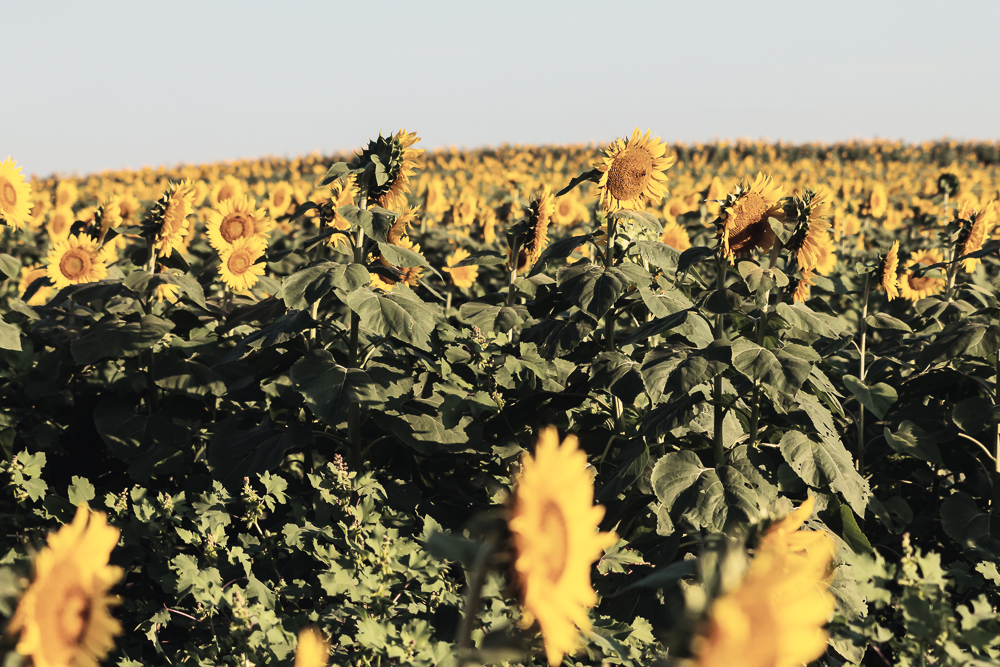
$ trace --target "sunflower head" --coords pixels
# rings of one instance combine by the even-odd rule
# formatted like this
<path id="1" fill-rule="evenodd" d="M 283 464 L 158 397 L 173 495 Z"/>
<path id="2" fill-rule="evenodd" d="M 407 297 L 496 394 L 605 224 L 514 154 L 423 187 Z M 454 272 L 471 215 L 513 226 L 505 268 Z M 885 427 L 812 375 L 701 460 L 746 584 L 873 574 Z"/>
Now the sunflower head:
<path id="1" fill-rule="evenodd" d="M 555 208 L 554 199 L 547 184 L 533 196 L 526 208 L 527 216 L 512 230 L 511 235 L 518 239 L 518 252 L 515 270 L 521 271 L 531 266 L 538 260 L 547 241 L 547 231 Z"/>
<path id="2" fill-rule="evenodd" d="M 223 200 L 217 207 L 209 212 L 206 227 L 210 245 L 218 251 L 233 244 L 237 238 L 256 237 L 266 243 L 275 224 L 268 218 L 264 209 L 257 209 L 255 200 L 245 195 Z"/>
<path id="3" fill-rule="evenodd" d="M 659 137 L 651 138 L 649 129 L 643 136 L 636 127 L 630 138 L 617 139 L 592 166 L 601 174 L 598 183 L 599 203 L 607 213 L 621 208 L 636 209 L 644 198 L 657 205 L 665 194 L 666 170 L 674 164 L 675 156 L 665 156 L 666 146 Z"/>
<path id="4" fill-rule="evenodd" d="M 936 249 L 925 249 L 910 255 L 910 266 L 899 276 L 898 283 L 899 293 L 902 298 L 912 301 L 916 301 L 942 292 L 947 281 L 931 272 L 923 272 L 917 273 L 921 268 L 943 263 L 943 255 L 941 251 Z"/>
<path id="5" fill-rule="evenodd" d="M 952 223 L 952 229 L 956 239 L 956 250 L 957 256 L 964 256 L 981 250 L 997 221 L 995 202 L 991 202 L 980 211 L 976 200 L 967 200 L 954 210 L 954 219 Z M 967 272 L 972 273 L 982 261 L 978 258 L 967 258 L 963 262 Z"/>
<path id="6" fill-rule="evenodd" d="M 46 259 L 47 266 L 46 270 L 50 281 L 58 290 L 70 285 L 94 282 L 106 277 L 107 269 L 103 253 L 99 249 L 97 241 L 88 235 L 82 234 L 77 236 L 70 236 L 54 244 Z"/>
<path id="7" fill-rule="evenodd" d="M 897 239 L 892 245 L 887 253 L 880 257 L 879 263 L 874 273 L 873 277 L 877 286 L 885 290 L 890 300 L 899 296 L 898 287 L 898 258 L 899 242 Z"/>
<path id="8" fill-rule="evenodd" d="M 457 287 L 462 288 L 469 288 L 474 285 L 478 276 L 479 267 L 475 265 L 459 267 L 454 266 L 471 255 L 468 251 L 462 248 L 458 248 L 454 253 L 447 258 L 447 265 L 441 269 L 449 273 L 453 284 Z"/>
<path id="9" fill-rule="evenodd" d="M 330 646 L 319 629 L 314 627 L 306 627 L 299 633 L 294 663 L 294 667 L 326 667 L 328 661 Z"/>
<path id="10" fill-rule="evenodd" d="M 604 515 L 604 507 L 593 505 L 593 481 L 587 470 L 587 455 L 578 449 L 577 437 L 570 435 L 560 444 L 557 429 L 551 426 L 540 431 L 534 456 L 526 455 L 522 460 L 522 470 L 517 479 L 508 523 L 516 552 L 513 568 L 524 610 L 523 625 L 530 626 L 536 619 L 540 627 L 549 664 L 554 666 L 578 646 L 578 628 L 590 630 L 586 609 L 596 604 L 597 599 L 590 582 L 590 566 L 618 539 L 614 533 L 598 532 L 598 526 Z"/>
<path id="11" fill-rule="evenodd" d="M 31 221 L 31 211 L 33 204 L 31 185 L 26 182 L 22 174 L 22 168 L 16 166 L 16 162 L 9 155 L 0 165 L 0 221 L 18 230 Z"/>
<path id="12" fill-rule="evenodd" d="M 28 299 L 26 303 L 30 306 L 41 305 L 47 303 L 49 297 L 53 295 L 53 289 L 52 284 L 49 280 L 47 267 L 39 263 L 28 266 L 21 267 L 21 279 L 19 285 L 19 293 L 23 299 L 30 287 L 37 281 L 43 281 Z"/>
<path id="13" fill-rule="evenodd" d="M 949 197 L 953 197 L 958 193 L 960 186 L 960 181 L 957 175 L 946 172 L 941 174 L 940 174 L 937 180 L 937 188 L 938 194 L 944 195 Z"/>
<path id="14" fill-rule="evenodd" d="M 377 140 L 371 141 L 361 154 L 358 167 L 365 170 L 365 177 L 361 178 L 361 195 L 367 197 L 368 202 L 389 209 L 395 209 L 406 203 L 406 195 L 410 190 L 410 178 L 419 166 L 419 157 L 425 150 L 411 147 L 420 140 L 414 132 L 408 133 L 402 129 L 390 137 L 379 136 Z"/>
<path id="15" fill-rule="evenodd" d="M 47 546 L 40 551 L 34 562 L 35 577 L 20 602 L 10 624 L 12 634 L 20 633 L 16 649 L 20 654 L 31 657 L 37 667 L 56 667 L 64 665 L 97 665 L 114 646 L 114 636 L 121 634 L 121 626 L 108 609 L 118 601 L 109 591 L 122 577 L 122 569 L 108 565 L 111 552 L 118 542 L 119 530 L 106 524 L 104 513 L 91 513 L 85 504 L 81 504 L 72 523 L 49 535 Z"/>
<path id="16" fill-rule="evenodd" d="M 744 179 L 737 187 L 734 193 L 727 195 L 721 205 L 720 218 L 716 221 L 717 235 L 720 241 L 720 251 L 724 256 L 732 261 L 740 257 L 748 256 L 754 249 L 769 250 L 774 243 L 775 234 L 770 225 L 770 218 L 784 221 L 784 211 L 781 203 L 782 189 L 772 182 L 771 177 L 759 172 L 754 180 Z"/>
<path id="17" fill-rule="evenodd" d="M 792 227 L 791 235 L 785 247 L 788 251 L 796 253 L 799 266 L 807 270 L 815 270 L 826 250 L 833 248 L 828 231 L 830 227 L 829 217 L 830 209 L 827 192 L 820 190 L 806 190 L 803 194 L 786 199 L 783 208 L 786 228 Z"/>
<path id="18" fill-rule="evenodd" d="M 188 216 L 193 212 L 194 189 L 191 182 L 187 180 L 178 183 L 171 184 L 152 208 L 145 225 L 153 236 L 156 247 L 163 255 L 168 255 L 174 249 L 181 251 L 184 246 L 184 237 L 188 234 L 189 224 Z"/>
<path id="19" fill-rule="evenodd" d="M 260 276 L 264 275 L 265 269 L 264 263 L 258 261 L 264 254 L 266 250 L 266 244 L 259 238 L 254 236 L 236 238 L 230 246 L 220 251 L 220 273 L 223 281 L 230 290 L 241 292 L 251 289 L 258 281 Z"/>

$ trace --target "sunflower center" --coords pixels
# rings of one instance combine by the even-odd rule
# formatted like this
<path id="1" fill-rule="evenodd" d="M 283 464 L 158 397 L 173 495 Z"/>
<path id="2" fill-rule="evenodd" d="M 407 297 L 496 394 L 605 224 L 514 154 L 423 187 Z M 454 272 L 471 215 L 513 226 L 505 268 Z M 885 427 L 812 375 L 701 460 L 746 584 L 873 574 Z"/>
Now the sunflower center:
<path id="1" fill-rule="evenodd" d="M 184 204 L 176 201 L 171 201 L 168 205 L 164 215 L 163 230 L 165 234 L 179 233 L 182 229 L 185 217 L 184 208 Z"/>
<path id="2" fill-rule="evenodd" d="M 557 503 L 550 500 L 544 504 L 541 512 L 540 529 L 540 536 L 546 557 L 544 568 L 545 574 L 551 583 L 557 584 L 562 576 L 567 560 L 569 548 L 569 535 L 565 516 Z"/>
<path id="3" fill-rule="evenodd" d="M 232 273 L 237 275 L 245 273 L 249 269 L 252 264 L 251 258 L 247 252 L 238 252 L 231 255 L 227 263 L 227 267 Z"/>
<path id="4" fill-rule="evenodd" d="M 235 239 L 251 235 L 252 233 L 252 228 L 245 213 L 232 213 L 224 218 L 220 225 L 220 232 L 224 240 L 231 244 Z"/>
<path id="5" fill-rule="evenodd" d="M 58 612 L 57 633 L 65 646 L 79 646 L 88 623 L 90 614 L 90 607 L 88 598 L 85 592 L 78 587 L 68 591 Z"/>
<path id="6" fill-rule="evenodd" d="M 631 147 L 615 157 L 609 170 L 607 184 L 608 190 L 613 197 L 620 201 L 627 201 L 635 199 L 640 195 L 647 184 L 653 167 L 653 159 L 647 151 L 641 148 Z"/>
<path id="7" fill-rule="evenodd" d="M 284 190 L 277 190 L 274 195 L 273 201 L 275 207 L 279 207 L 283 206 L 286 199 L 286 194 Z"/>
<path id="8" fill-rule="evenodd" d="M 762 235 L 766 231 L 762 222 L 768 209 L 768 205 L 760 194 L 751 191 L 744 194 L 733 206 L 731 217 L 727 223 L 730 249 L 734 253 L 738 253 L 755 246 Z"/>
<path id="9" fill-rule="evenodd" d="M 6 210 L 11 210 L 15 208 L 17 203 L 17 193 L 13 185 L 8 180 L 4 179 L 0 185 L 0 205 Z"/>
<path id="10" fill-rule="evenodd" d="M 560 216 L 564 217 L 568 217 L 572 212 L 573 207 L 571 202 L 564 199 L 560 199 L 558 206 L 558 212 Z"/>
<path id="11" fill-rule="evenodd" d="M 914 277 L 910 276 L 908 280 L 910 288 L 916 291 L 921 291 L 932 286 L 936 279 L 934 278 L 926 276 Z"/>
<path id="12" fill-rule="evenodd" d="M 233 197 L 234 192 L 232 186 L 227 184 L 222 186 L 219 191 L 218 196 L 218 201 L 220 203 Z"/>
<path id="13" fill-rule="evenodd" d="M 89 271 L 91 262 L 90 258 L 88 254 L 77 249 L 67 251 L 60 260 L 59 265 L 60 271 L 62 275 L 71 280 L 76 280 L 81 278 Z"/>

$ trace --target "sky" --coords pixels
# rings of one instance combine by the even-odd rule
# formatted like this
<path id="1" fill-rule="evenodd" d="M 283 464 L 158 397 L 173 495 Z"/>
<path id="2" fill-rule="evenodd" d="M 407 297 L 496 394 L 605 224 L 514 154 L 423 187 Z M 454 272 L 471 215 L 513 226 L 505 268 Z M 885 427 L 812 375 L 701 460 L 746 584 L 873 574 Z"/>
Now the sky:
<path id="1" fill-rule="evenodd" d="M 403 129 L 419 133 L 422 147 L 479 147 L 513 143 L 604 143 L 641 127 L 671 143 L 743 138 L 796 142 L 883 138 L 916 142 L 941 138 L 994 140 L 1000 137 L 1000 2 L 876 1 L 718 2 L 535 1 L 397 2 L 110 2 L 26 2 L 5 4 L 0 36 L 6 55 L 0 106 L 0 160 L 9 153 L 28 174 L 83 174 L 103 170 L 359 149 L 369 138 Z"/>

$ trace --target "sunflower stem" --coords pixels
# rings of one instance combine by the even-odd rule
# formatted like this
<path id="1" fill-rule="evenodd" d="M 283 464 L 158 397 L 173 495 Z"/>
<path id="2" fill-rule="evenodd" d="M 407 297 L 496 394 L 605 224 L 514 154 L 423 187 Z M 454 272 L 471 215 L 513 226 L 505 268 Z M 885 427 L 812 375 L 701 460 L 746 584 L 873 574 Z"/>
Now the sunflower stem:
<path id="1" fill-rule="evenodd" d="M 958 241 L 952 246 L 952 251 L 948 269 L 946 293 L 946 302 L 950 303 L 953 299 L 953 291 L 957 276 L 957 269 L 959 261 Z"/>
<path id="2" fill-rule="evenodd" d="M 510 267 L 506 305 L 508 307 L 513 307 L 515 300 L 516 292 L 515 285 L 517 270 L 518 253 L 521 246 L 519 237 L 515 237 L 511 248 Z"/>
<path id="3" fill-rule="evenodd" d="M 861 316 L 859 325 L 860 341 L 859 378 L 863 383 L 865 381 L 866 341 L 868 307 L 871 287 L 871 272 L 866 275 L 862 304 Z M 857 446 L 858 450 L 857 471 L 863 475 L 865 466 L 864 421 L 865 413 L 865 406 L 859 402 Z"/>
<path id="4" fill-rule="evenodd" d="M 758 435 L 761 391 L 760 381 L 755 380 L 750 425 L 750 433 L 749 442 L 751 446 L 756 443 Z M 765 333 L 769 308 L 770 292 L 770 287 L 766 293 L 761 316 L 756 323 L 756 342 L 758 346 L 762 346 Z M 782 248 L 780 240 L 775 240 L 769 256 L 767 270 L 773 269 Z M 782 295 L 779 290 L 779 301 Z"/>
<path id="5" fill-rule="evenodd" d="M 725 464 L 725 449 L 723 436 L 724 412 L 722 403 L 723 393 L 723 374 L 715 376 L 713 390 L 714 414 L 714 435 L 713 444 L 715 464 L 717 468 Z M 726 258 L 722 255 L 721 250 L 716 259 L 717 267 L 717 282 L 716 287 L 718 292 L 724 292 L 727 268 Z M 724 315 L 720 313 L 716 315 L 715 330 L 715 341 L 721 341 L 725 339 L 724 322 Z"/>
<path id="6" fill-rule="evenodd" d="M 608 225 L 607 246 L 604 261 L 605 271 L 613 267 L 615 262 L 614 249 L 616 226 L 616 216 L 612 213 L 608 218 Z M 616 351 L 614 334 L 616 314 L 613 305 L 605 315 L 605 330 L 604 335 L 605 347 L 608 352 Z M 618 433 L 624 433 L 623 417 L 623 403 L 618 397 L 611 395 L 615 428 Z"/>
<path id="7" fill-rule="evenodd" d="M 467 655 L 472 647 L 472 634 L 482 598 L 482 593 L 489 567 L 488 568 L 489 559 L 494 550 L 494 542 L 490 540 L 480 545 L 468 583 L 469 589 L 466 598 L 465 608 L 457 638 L 457 652 L 456 667 L 463 667 L 471 661 Z"/>
<path id="8" fill-rule="evenodd" d="M 353 465 L 356 470 L 360 472 L 364 469 L 363 452 L 360 439 L 360 404 L 356 402 L 350 402 L 348 413 L 348 439 L 351 445 Z M 349 353 L 349 363 L 348 368 L 358 368 L 358 363 L 360 316 L 352 310 L 350 322 Z M 359 226 L 353 251 L 355 263 L 364 264 L 364 246 L 365 236 L 363 228 Z M 359 203 L 359 209 L 367 210 L 367 197 L 362 196 Z"/>

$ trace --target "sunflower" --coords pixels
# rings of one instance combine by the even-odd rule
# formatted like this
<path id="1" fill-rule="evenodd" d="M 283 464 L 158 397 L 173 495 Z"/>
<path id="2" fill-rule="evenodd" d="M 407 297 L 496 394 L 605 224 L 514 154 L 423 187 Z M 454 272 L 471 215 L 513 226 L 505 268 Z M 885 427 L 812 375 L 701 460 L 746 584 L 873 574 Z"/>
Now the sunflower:
<path id="1" fill-rule="evenodd" d="M 222 201 L 217 209 L 212 209 L 208 214 L 206 229 L 210 245 L 218 251 L 230 246 L 238 238 L 256 237 L 266 244 L 274 224 L 267 216 L 265 210 L 256 208 L 256 201 L 245 195 L 235 198 L 230 198 Z"/>
<path id="2" fill-rule="evenodd" d="M 178 285 L 170 283 L 159 283 L 154 290 L 154 295 L 158 303 L 161 303 L 165 300 L 171 303 L 177 303 L 181 294 L 181 290 Z"/>
<path id="3" fill-rule="evenodd" d="M 228 288 L 237 292 L 242 292 L 250 289 L 257 283 L 260 276 L 264 275 L 265 269 L 265 264 L 256 262 L 266 251 L 266 244 L 257 236 L 235 238 L 231 246 L 224 248 L 220 251 L 220 268 L 221 278 Z"/>
<path id="4" fill-rule="evenodd" d="M 881 258 L 875 273 L 876 284 L 885 290 L 890 300 L 899 297 L 897 272 L 898 268 L 898 257 L 899 241 L 894 241 L 887 254 Z"/>
<path id="5" fill-rule="evenodd" d="M 50 212 L 48 222 L 46 226 L 46 230 L 50 240 L 55 241 L 66 239 L 69 235 L 70 230 L 74 221 L 74 215 L 72 211 L 69 207 L 56 207 Z"/>
<path id="6" fill-rule="evenodd" d="M 458 248 L 452 255 L 447 258 L 448 265 L 442 269 L 450 274 L 452 282 L 456 287 L 463 288 L 467 288 L 471 287 L 475 284 L 478 274 L 478 266 L 475 265 L 460 267 L 453 266 L 466 258 L 471 254 L 463 248 Z"/>
<path id="7" fill-rule="evenodd" d="M 969 203 L 957 209 L 955 215 L 959 217 L 958 222 L 962 224 L 962 228 L 956 248 L 957 256 L 961 257 L 981 250 L 986 239 L 990 234 L 996 222 L 995 202 L 990 202 L 982 211 L 976 210 L 974 204 Z M 981 262 L 980 258 L 965 258 L 964 265 L 966 272 L 973 273 Z"/>
<path id="8" fill-rule="evenodd" d="M 698 667 L 791 667 L 807 663 L 820 657 L 826 651 L 828 636 L 824 628 L 835 608 L 834 597 L 829 591 L 830 567 L 835 551 L 833 540 L 824 532 L 798 530 L 812 511 L 813 504 L 811 500 L 783 520 L 775 524 L 764 535 L 742 581 L 731 591 L 713 601 L 705 629 L 695 644 Z"/>
<path id="9" fill-rule="evenodd" d="M 409 207 L 396 217 L 386 235 L 388 243 L 395 245 L 399 245 L 403 237 L 408 235 L 411 226 L 416 219 L 419 210 L 418 207 Z"/>
<path id="10" fill-rule="evenodd" d="M 329 225 L 335 230 L 346 231 L 350 229 L 352 223 L 338 213 L 339 207 L 354 205 L 359 190 L 352 176 L 348 177 L 334 186 L 329 202 L 332 210 Z M 347 235 L 334 233 L 329 239 L 328 243 L 338 247 L 342 245 L 346 248 L 350 245 Z"/>
<path id="11" fill-rule="evenodd" d="M 38 280 L 48 277 L 47 267 L 39 263 L 21 268 L 21 280 L 19 284 L 19 293 L 22 297 L 33 283 Z M 54 290 L 51 285 L 44 285 L 37 290 L 27 302 L 29 306 L 43 305 L 48 302 L 49 297 L 53 295 Z"/>
<path id="12" fill-rule="evenodd" d="M 786 201 L 784 208 L 785 219 L 795 221 L 795 228 L 786 246 L 790 252 L 795 252 L 799 266 L 807 270 L 814 270 L 817 266 L 825 248 L 829 248 L 832 244 L 828 231 L 830 224 L 828 219 L 830 214 L 829 195 L 823 190 L 806 190 L 802 195 L 793 197 Z"/>
<path id="13" fill-rule="evenodd" d="M 810 297 L 811 287 L 816 285 L 812 279 L 816 276 L 813 271 L 806 269 L 802 269 L 801 278 L 798 280 L 793 293 L 793 302 L 803 303 Z"/>
<path id="14" fill-rule="evenodd" d="M 97 241 L 86 234 L 76 235 L 55 243 L 46 258 L 47 274 L 51 282 L 58 290 L 70 285 L 94 282 L 107 277 L 107 269 L 102 251 L 98 247 Z"/>
<path id="15" fill-rule="evenodd" d="M 650 139 L 650 130 L 640 136 L 638 126 L 629 139 L 622 138 L 615 141 L 593 165 L 602 174 L 598 183 L 599 202 L 608 213 L 622 208 L 635 210 L 643 197 L 654 203 L 660 202 L 666 192 L 665 186 L 666 176 L 664 172 L 674 164 L 675 156 L 665 157 L 666 146 L 658 137 Z"/>
<path id="16" fill-rule="evenodd" d="M 781 203 L 782 191 L 780 187 L 773 183 L 771 177 L 759 172 L 753 182 L 745 178 L 737 187 L 735 193 L 727 195 L 722 204 L 721 215 L 716 222 L 717 230 L 723 255 L 731 260 L 749 255 L 754 248 L 765 251 L 771 248 L 775 238 L 775 234 L 770 225 L 769 218 L 783 219 L 784 215 Z"/>
<path id="17" fill-rule="evenodd" d="M 491 207 L 485 207 L 478 216 L 482 239 L 485 244 L 489 245 L 493 244 L 496 238 L 496 231 L 497 217 L 495 209 Z"/>
<path id="18" fill-rule="evenodd" d="M 109 607 L 118 602 L 108 591 L 122 578 L 121 568 L 107 565 L 111 554 L 118 541 L 119 529 L 107 525 L 104 513 L 91 513 L 84 503 L 78 507 L 74 521 L 49 535 L 47 546 L 39 552 L 34 561 L 35 576 L 20 602 L 10 623 L 11 634 L 21 632 L 16 648 L 20 654 L 31 657 L 35 667 L 96 667 L 114 646 L 114 637 L 121 633 L 121 625 L 110 614 Z"/>
<path id="19" fill-rule="evenodd" d="M 540 430 L 534 457 L 527 455 L 522 459 L 522 471 L 517 477 L 509 524 L 516 552 L 514 570 L 524 608 L 523 627 L 530 626 L 536 619 L 540 627 L 549 664 L 555 666 L 578 645 L 578 627 L 589 631 L 590 625 L 586 609 L 598 602 L 590 581 L 591 565 L 618 539 L 614 533 L 598 532 L 598 526 L 604 515 L 604 507 L 593 505 L 593 482 L 586 469 L 587 457 L 578 447 L 577 437 L 569 434 L 560 445 L 556 427 L 550 426 Z"/>
<path id="20" fill-rule="evenodd" d="M 689 249 L 691 246 L 689 235 L 686 229 L 675 221 L 671 220 L 667 220 L 665 224 L 659 241 L 677 250 L 682 251 Z"/>
<path id="21" fill-rule="evenodd" d="M 277 218 L 286 214 L 291 207 L 294 190 L 288 182 L 284 181 L 280 181 L 273 186 L 270 191 L 266 206 L 272 218 Z"/>
<path id="22" fill-rule="evenodd" d="M 888 205 L 888 200 L 885 186 L 881 183 L 876 183 L 873 187 L 871 192 L 867 201 L 867 208 L 869 213 L 872 217 L 879 218 L 885 216 Z"/>
<path id="23" fill-rule="evenodd" d="M 360 166 L 365 168 L 369 165 L 377 162 L 375 176 L 366 182 L 368 202 L 389 209 L 395 209 L 406 203 L 406 195 L 410 189 L 410 178 L 419 164 L 419 156 L 425 151 L 411 147 L 420 140 L 414 132 L 408 133 L 402 129 L 390 137 L 385 138 L 380 135 L 376 141 L 370 141 L 360 156 Z M 384 182 L 379 180 L 380 175 L 384 176 Z"/>
<path id="24" fill-rule="evenodd" d="M 418 266 L 410 267 L 395 267 L 378 252 L 374 257 L 385 267 L 396 272 L 396 277 L 391 277 L 375 272 L 370 272 L 372 286 L 380 288 L 386 291 L 391 291 L 395 285 L 401 283 L 408 286 L 413 286 L 417 285 L 424 269 Z M 413 244 L 407 236 L 402 236 L 393 245 L 420 253 L 421 250 L 419 244 Z"/>
<path id="25" fill-rule="evenodd" d="M 815 272 L 823 276 L 829 276 L 837 266 L 837 259 L 832 243 L 823 243 L 818 245 L 818 251 L 816 255 L 816 264 L 814 268 Z"/>
<path id="26" fill-rule="evenodd" d="M 16 162 L 9 155 L 6 160 L 0 163 L 0 219 L 15 230 L 19 229 L 31 220 L 31 210 L 33 203 L 31 184 L 26 182 L 21 172 L 22 168 L 16 166 Z"/>
<path id="27" fill-rule="evenodd" d="M 160 200 L 155 204 L 151 214 L 153 224 L 158 226 L 155 240 L 156 248 L 164 255 L 169 255 L 173 249 L 182 250 L 184 238 L 188 233 L 190 223 L 188 217 L 193 211 L 193 202 L 194 196 L 192 184 L 186 180 L 179 183 L 171 184 Z"/>
<path id="28" fill-rule="evenodd" d="M 516 265 L 516 271 L 520 271 L 532 265 L 538 260 L 547 241 L 547 232 L 554 208 L 554 203 L 549 186 L 545 185 L 533 198 L 528 207 L 528 215 L 522 224 L 524 232 L 520 237 L 520 246 L 518 250 Z"/>
<path id="29" fill-rule="evenodd" d="M 902 298 L 915 301 L 937 294 L 943 291 L 946 281 L 941 278 L 924 274 L 919 277 L 914 276 L 913 266 L 920 264 L 927 266 L 943 262 L 943 255 L 938 249 L 926 249 L 914 254 L 911 258 L 911 265 L 899 278 L 899 293 Z"/>
<path id="30" fill-rule="evenodd" d="M 298 643 L 295 656 L 294 667 L 326 667 L 329 655 L 330 644 L 325 640 L 321 631 L 314 627 L 307 627 L 300 631 L 298 638 Z"/>
<path id="31" fill-rule="evenodd" d="M 74 181 L 68 180 L 59 182 L 56 187 L 55 206 L 59 207 L 61 206 L 70 207 L 78 200 L 78 189 Z"/>
<path id="32" fill-rule="evenodd" d="M 209 194 L 210 205 L 214 208 L 218 208 L 221 203 L 229 199 L 238 198 L 244 196 L 244 191 L 243 184 L 235 177 L 231 175 L 228 175 L 214 183 Z"/>

